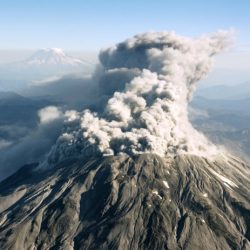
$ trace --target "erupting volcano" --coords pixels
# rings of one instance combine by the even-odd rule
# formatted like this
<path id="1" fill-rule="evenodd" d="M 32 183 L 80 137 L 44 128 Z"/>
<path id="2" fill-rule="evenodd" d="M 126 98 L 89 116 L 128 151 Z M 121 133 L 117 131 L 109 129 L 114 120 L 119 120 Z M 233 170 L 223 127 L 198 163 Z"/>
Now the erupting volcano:
<path id="1" fill-rule="evenodd" d="M 64 120 L 64 128 L 56 143 L 40 163 L 25 166 L 0 184 L 0 249 L 7 249 L 168 249 L 250 249 L 250 172 L 247 164 L 209 142 L 204 136 L 194 129 L 188 119 L 187 107 L 197 82 L 206 76 L 211 68 L 214 56 L 225 48 L 231 42 L 228 32 L 221 32 L 195 39 L 179 36 L 171 32 L 158 32 L 141 34 L 100 52 L 100 69 L 92 79 L 98 79 L 99 105 L 95 110 L 86 109 L 81 112 L 69 110 L 61 114 Z"/>

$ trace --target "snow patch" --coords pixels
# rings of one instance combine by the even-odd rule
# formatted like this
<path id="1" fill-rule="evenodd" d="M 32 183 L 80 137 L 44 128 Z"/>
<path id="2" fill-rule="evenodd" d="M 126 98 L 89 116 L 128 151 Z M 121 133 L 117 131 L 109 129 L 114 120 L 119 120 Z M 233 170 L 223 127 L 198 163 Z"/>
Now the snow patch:
<path id="1" fill-rule="evenodd" d="M 0 226 L 1 226 L 6 222 L 7 218 L 7 214 L 3 214 L 5 215 L 0 219 Z"/>
<path id="2" fill-rule="evenodd" d="M 169 186 L 167 181 L 163 181 L 163 183 L 168 190 L 169 188 Z"/>
<path id="3" fill-rule="evenodd" d="M 222 180 L 224 185 L 230 188 L 231 187 L 238 187 L 235 183 L 224 176 L 218 173 L 211 169 L 209 169 L 213 174 L 221 180 Z"/>
<path id="4" fill-rule="evenodd" d="M 231 190 L 232 190 L 231 186 L 230 186 L 225 182 L 223 182 L 224 185 Z"/>
<path id="5" fill-rule="evenodd" d="M 163 199 L 162 198 L 158 193 L 159 192 L 155 190 L 151 192 L 153 193 L 151 194 L 155 194 L 159 199 Z"/>

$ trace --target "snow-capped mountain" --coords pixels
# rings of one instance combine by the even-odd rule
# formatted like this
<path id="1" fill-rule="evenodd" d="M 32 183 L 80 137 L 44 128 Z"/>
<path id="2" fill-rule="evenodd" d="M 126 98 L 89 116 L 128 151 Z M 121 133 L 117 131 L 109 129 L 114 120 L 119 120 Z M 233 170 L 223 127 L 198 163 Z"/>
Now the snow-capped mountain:
<path id="1" fill-rule="evenodd" d="M 93 65 L 89 62 L 81 60 L 80 59 L 68 56 L 62 49 L 56 48 L 51 48 L 53 49 L 47 48 L 49 49 L 42 49 L 37 51 L 28 58 L 26 60 L 12 64 L 13 67 L 20 70 L 32 72 L 36 74 L 41 75 L 51 76 L 51 74 L 56 75 L 63 75 L 73 73 L 81 73 L 89 71 Z"/>
<path id="2" fill-rule="evenodd" d="M 3 82 L 14 81 L 22 81 L 30 83 L 35 82 L 43 82 L 48 80 L 46 79 L 57 79 L 63 76 L 71 74 L 75 74 L 79 75 L 83 77 L 92 73 L 95 67 L 95 64 L 90 62 L 69 56 L 61 49 L 55 48 L 42 49 L 37 51 L 25 60 L 11 63 L 0 66 L 0 78 Z"/>
<path id="3" fill-rule="evenodd" d="M 83 66 L 87 63 L 79 59 L 71 57 L 65 54 L 63 50 L 58 48 L 49 48 L 47 49 L 43 49 L 39 50 L 36 52 L 31 56 L 24 61 L 24 64 L 31 65 L 64 65 L 79 66 Z"/>

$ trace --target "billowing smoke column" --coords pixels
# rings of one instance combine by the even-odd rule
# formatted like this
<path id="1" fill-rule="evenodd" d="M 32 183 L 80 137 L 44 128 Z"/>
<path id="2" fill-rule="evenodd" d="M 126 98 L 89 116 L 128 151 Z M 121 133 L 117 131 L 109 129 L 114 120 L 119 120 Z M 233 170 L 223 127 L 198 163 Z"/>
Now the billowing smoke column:
<path id="1" fill-rule="evenodd" d="M 158 33 L 147 33 L 138 35 L 101 52 L 99 57 L 103 68 L 103 74 L 100 78 L 100 88 L 109 95 L 106 105 L 99 114 L 86 109 L 82 112 L 71 111 L 65 112 L 65 130 L 48 156 L 48 162 L 55 163 L 66 157 L 83 155 L 87 156 L 127 154 L 132 155 L 146 152 L 155 153 L 162 156 L 186 153 L 205 155 L 214 154 L 216 150 L 215 146 L 211 145 L 204 136 L 197 132 L 188 121 L 187 106 L 195 87 L 196 83 L 208 73 L 212 64 L 212 57 L 223 49 L 228 43 L 228 32 L 221 32 L 196 39 L 184 38 L 173 33 L 162 32 Z"/>

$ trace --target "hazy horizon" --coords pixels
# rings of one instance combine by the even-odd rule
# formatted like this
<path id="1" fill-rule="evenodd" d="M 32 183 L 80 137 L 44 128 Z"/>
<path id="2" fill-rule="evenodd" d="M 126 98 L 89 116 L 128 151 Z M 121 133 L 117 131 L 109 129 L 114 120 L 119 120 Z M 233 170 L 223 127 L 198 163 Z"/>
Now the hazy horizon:
<path id="1" fill-rule="evenodd" d="M 234 47 L 222 53 L 215 58 L 215 62 L 211 72 L 208 77 L 200 82 L 199 87 L 204 87 L 218 85 L 235 85 L 250 81 L 250 66 L 248 63 L 250 56 L 250 49 L 246 47 L 238 48 Z M 25 60 L 31 56 L 38 50 L 43 49 L 41 48 L 39 49 L 22 50 L 20 49 L 8 50 L 0 49 L 0 65 L 21 61 Z M 98 56 L 100 51 L 102 48 L 99 50 L 94 51 L 80 50 L 64 50 L 67 55 L 87 61 L 94 64 L 98 64 L 99 62 Z"/>
<path id="2" fill-rule="evenodd" d="M 250 66 L 248 62 L 250 57 L 249 13 L 250 5 L 249 1 L 230 2 L 223 0 L 219 2 L 214 0 L 207 2 L 200 2 L 195 0 L 174 2 L 161 0 L 153 2 L 146 0 L 119 2 L 112 0 L 107 2 L 99 1 L 50 1 L 46 0 L 38 2 L 29 0 L 23 1 L 12 0 L 1 3 L 0 16 L 0 34 L 1 38 L 0 51 L 0 64 L 23 60 L 36 50 L 42 48 L 61 48 L 71 56 L 97 63 L 98 54 L 101 49 L 106 48 L 136 34 L 151 31 L 173 31 L 181 35 L 191 37 L 199 37 L 204 34 L 215 32 L 219 30 L 234 30 L 232 44 L 228 49 L 216 58 L 214 67 L 208 78 L 202 81 L 200 85 L 232 85 L 250 81 Z"/>

